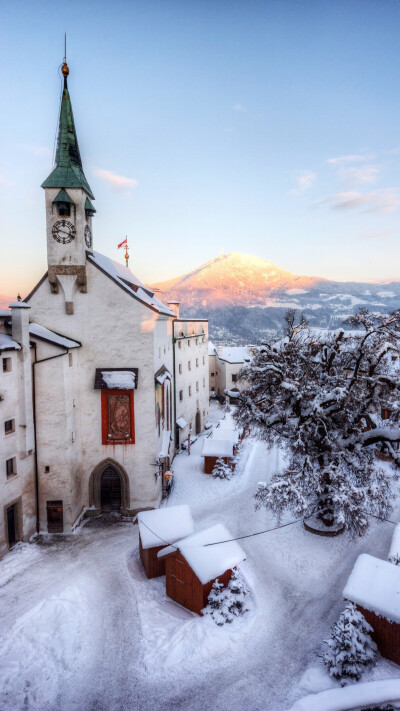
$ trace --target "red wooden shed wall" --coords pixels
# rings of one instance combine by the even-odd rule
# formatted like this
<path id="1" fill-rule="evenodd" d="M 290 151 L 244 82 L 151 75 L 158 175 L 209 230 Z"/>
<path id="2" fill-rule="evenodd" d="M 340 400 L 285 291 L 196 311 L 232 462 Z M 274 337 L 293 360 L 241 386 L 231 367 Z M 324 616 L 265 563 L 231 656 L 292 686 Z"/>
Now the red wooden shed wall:
<path id="1" fill-rule="evenodd" d="M 165 567 L 165 559 L 157 559 L 157 553 L 167 546 L 164 545 L 147 549 L 143 549 L 141 539 L 139 534 L 139 547 L 140 555 L 146 574 L 147 578 L 151 578 L 165 575 L 166 568 Z"/>
<path id="2" fill-rule="evenodd" d="M 386 619 L 357 605 L 357 607 L 374 630 L 372 637 L 376 643 L 381 654 L 388 659 L 400 665 L 400 625 L 394 622 L 390 622 Z"/>
<path id="3" fill-rule="evenodd" d="M 201 610 L 207 605 L 208 597 L 215 579 L 203 585 L 185 559 L 181 553 L 178 552 L 169 556 L 166 560 L 166 591 L 168 596 L 188 609 L 200 615 L 202 614 Z M 227 586 L 231 578 L 232 570 L 228 570 L 222 575 L 218 576 L 219 582 Z"/>

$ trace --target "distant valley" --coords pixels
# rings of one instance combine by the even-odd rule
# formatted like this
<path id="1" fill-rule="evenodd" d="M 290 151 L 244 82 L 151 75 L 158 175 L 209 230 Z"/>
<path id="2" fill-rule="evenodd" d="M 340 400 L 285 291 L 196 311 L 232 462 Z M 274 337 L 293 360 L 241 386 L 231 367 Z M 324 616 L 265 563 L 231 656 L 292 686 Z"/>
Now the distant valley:
<path id="1" fill-rule="evenodd" d="M 187 274 L 151 286 L 160 291 L 161 300 L 177 299 L 181 305 L 181 316 L 208 317 L 210 336 L 215 342 L 239 345 L 258 342 L 272 333 L 282 332 L 283 316 L 289 308 L 301 309 L 313 327 L 337 328 L 352 314 L 362 307 L 374 312 L 387 313 L 400 307 L 400 282 L 383 283 L 338 282 L 316 277 L 296 275 L 284 270 L 265 260 L 250 255 L 231 253 L 219 256 Z"/>

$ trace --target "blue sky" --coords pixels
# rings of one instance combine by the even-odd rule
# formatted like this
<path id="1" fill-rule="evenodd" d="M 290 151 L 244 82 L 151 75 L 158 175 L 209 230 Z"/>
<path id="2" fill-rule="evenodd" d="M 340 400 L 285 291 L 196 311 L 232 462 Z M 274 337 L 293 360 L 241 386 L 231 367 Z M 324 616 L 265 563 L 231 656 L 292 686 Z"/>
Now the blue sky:
<path id="1" fill-rule="evenodd" d="M 85 173 L 95 195 L 94 246 L 99 252 L 123 260 L 115 245 L 128 233 L 132 270 L 148 282 L 181 274 L 224 252 L 239 251 L 263 257 L 293 272 L 344 280 L 400 280 L 400 113 L 398 84 L 400 20 L 400 2 L 360 0 L 275 1 L 231 0 L 146 0 L 102 2 L 0 0 L 0 80 L 2 99 L 0 142 L 0 294 L 25 293 L 46 270 L 44 195 L 40 185 L 51 170 L 61 84 L 58 68 L 63 58 L 63 32 L 68 33 L 69 86 Z"/>

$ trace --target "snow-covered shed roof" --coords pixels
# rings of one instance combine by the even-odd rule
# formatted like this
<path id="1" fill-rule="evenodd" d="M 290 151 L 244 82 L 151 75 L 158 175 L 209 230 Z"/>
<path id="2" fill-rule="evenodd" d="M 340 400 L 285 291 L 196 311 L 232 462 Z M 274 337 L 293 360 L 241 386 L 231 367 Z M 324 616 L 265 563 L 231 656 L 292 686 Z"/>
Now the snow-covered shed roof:
<path id="1" fill-rule="evenodd" d="M 236 541 L 232 541 L 232 536 L 226 527 L 222 524 L 217 524 L 209 528 L 194 534 L 182 540 L 177 541 L 171 546 L 160 551 L 157 556 L 161 558 L 174 552 L 178 549 L 181 553 L 203 585 L 221 575 L 244 560 L 246 556 L 242 548 Z"/>
<path id="2" fill-rule="evenodd" d="M 220 359 L 230 363 L 243 363 L 250 360 L 250 355 L 248 346 L 244 346 L 236 347 L 227 346 L 220 349 L 218 354 Z"/>
<path id="3" fill-rule="evenodd" d="M 17 342 L 12 339 L 12 337 L 6 334 L 0 334 L 0 351 L 19 350 L 21 349 L 21 347 Z"/>
<path id="4" fill-rule="evenodd" d="M 67 349 L 71 349 L 81 347 L 82 344 L 80 342 L 57 333 L 49 329 L 34 322 L 29 324 L 29 334 L 33 337 Z"/>
<path id="5" fill-rule="evenodd" d="M 231 398 L 235 398 L 239 397 L 240 393 L 240 391 L 238 390 L 226 390 L 228 389 L 224 390 L 224 394 L 228 395 Z"/>
<path id="6" fill-rule="evenodd" d="M 389 554 L 389 560 L 391 563 L 400 564 L 400 523 L 395 527 L 393 535 L 390 549 Z"/>
<path id="7" fill-rule="evenodd" d="M 207 438 L 203 441 L 203 444 L 201 456 L 220 457 L 233 457 L 233 453 L 234 441 L 227 436 L 225 439 L 221 439 Z"/>
<path id="8" fill-rule="evenodd" d="M 212 435 L 212 439 L 217 440 L 226 440 L 231 441 L 237 444 L 239 440 L 239 434 L 238 430 L 234 429 L 230 429 L 217 427 L 213 429 Z"/>
<path id="9" fill-rule="evenodd" d="M 343 592 L 345 598 L 391 621 L 400 623 L 400 568 L 388 562 L 379 559 L 367 554 L 361 554 L 356 561 Z"/>
<path id="10" fill-rule="evenodd" d="M 138 513 L 138 522 L 141 541 L 143 549 L 147 549 L 165 544 L 175 543 L 179 539 L 184 538 L 192 534 L 194 530 L 194 524 L 189 505 L 181 505 L 162 508 Z"/>
<path id="11" fill-rule="evenodd" d="M 171 310 L 157 298 L 152 290 L 147 288 L 137 277 L 133 275 L 129 268 L 97 252 L 87 254 L 88 260 L 95 265 L 122 288 L 134 297 L 158 313 L 169 316 L 175 316 L 174 312 Z"/>

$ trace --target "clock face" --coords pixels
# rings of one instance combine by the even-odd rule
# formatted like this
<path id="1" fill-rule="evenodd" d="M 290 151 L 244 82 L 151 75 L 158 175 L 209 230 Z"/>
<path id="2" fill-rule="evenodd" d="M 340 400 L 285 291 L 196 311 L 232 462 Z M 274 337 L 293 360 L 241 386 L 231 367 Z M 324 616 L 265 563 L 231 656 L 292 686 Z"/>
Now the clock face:
<path id="1" fill-rule="evenodd" d="M 87 224 L 84 231 L 85 242 L 87 247 L 90 248 L 92 245 L 92 236 L 90 228 Z"/>
<path id="2" fill-rule="evenodd" d="M 52 235 L 54 239 L 58 242 L 62 244 L 68 244 L 75 238 L 76 234 L 76 230 L 74 225 L 68 220 L 63 219 L 57 221 L 53 226 L 52 231 Z"/>

